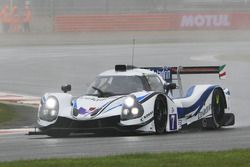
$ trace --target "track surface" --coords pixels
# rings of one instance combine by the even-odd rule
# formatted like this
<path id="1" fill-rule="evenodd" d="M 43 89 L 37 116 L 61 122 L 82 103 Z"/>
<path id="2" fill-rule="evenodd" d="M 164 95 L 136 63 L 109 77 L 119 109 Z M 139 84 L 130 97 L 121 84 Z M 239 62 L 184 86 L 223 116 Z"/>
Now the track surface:
<path id="1" fill-rule="evenodd" d="M 58 157 L 92 156 L 139 152 L 183 151 L 194 150 L 219 150 L 235 148 L 243 148 L 250 147 L 250 121 L 248 105 L 249 101 L 247 98 L 250 93 L 250 89 L 247 88 L 250 83 L 250 77 L 249 73 L 250 65 L 248 59 L 242 59 L 242 57 L 250 56 L 250 42 L 215 42 L 211 43 L 190 43 L 156 44 L 145 44 L 137 45 L 135 51 L 135 65 L 140 66 L 168 65 L 172 66 L 185 65 L 209 65 L 228 64 L 228 79 L 224 81 L 220 81 L 217 76 L 212 75 L 202 76 L 183 76 L 185 90 L 193 84 L 204 83 L 216 83 L 227 87 L 231 90 L 232 100 L 232 109 L 236 114 L 236 129 L 226 129 L 219 131 L 194 132 L 159 136 L 114 136 L 106 137 L 84 136 L 62 139 L 54 139 L 43 136 L 26 136 L 22 134 L 14 134 L 0 136 L 0 161 L 19 159 L 42 158 Z M 94 46 L 67 46 L 0 48 L 0 90 L 3 91 L 40 96 L 45 92 L 56 92 L 60 91 L 60 86 L 65 83 L 72 83 L 73 87 L 72 93 L 77 96 L 83 94 L 86 88 L 99 72 L 112 68 L 116 64 L 131 64 L 132 45 L 96 45 Z M 237 61 L 230 61 L 229 58 L 233 56 L 238 56 Z M 213 57 L 222 55 L 224 59 L 220 60 Z"/>
<path id="2" fill-rule="evenodd" d="M 97 156 L 114 155 L 126 153 L 150 152 L 180 151 L 198 151 L 225 150 L 237 148 L 250 148 L 250 128 L 236 128 L 234 129 L 222 129 L 218 131 L 185 132 L 183 132 L 158 136 L 154 135 L 116 136 L 98 136 L 84 135 L 58 139 L 45 136 L 38 136 L 14 135 L 0 135 L 0 161 L 7 161 L 25 159 L 56 158 L 54 157 L 74 157 Z"/>

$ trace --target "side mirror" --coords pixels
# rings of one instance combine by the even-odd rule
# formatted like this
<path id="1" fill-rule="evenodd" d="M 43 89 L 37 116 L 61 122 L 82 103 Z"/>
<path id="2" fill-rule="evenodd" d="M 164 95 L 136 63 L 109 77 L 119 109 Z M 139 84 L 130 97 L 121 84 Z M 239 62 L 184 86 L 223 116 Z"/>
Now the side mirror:
<path id="1" fill-rule="evenodd" d="M 71 86 L 72 85 L 69 84 L 61 86 L 61 90 L 65 93 L 69 92 L 70 90 L 71 92 Z"/>
<path id="2" fill-rule="evenodd" d="M 177 87 L 176 83 L 168 83 L 170 84 L 166 84 L 165 83 L 164 88 L 167 92 L 170 90 L 176 89 Z"/>
<path id="3" fill-rule="evenodd" d="M 171 83 L 167 86 L 170 87 L 168 88 L 172 90 L 177 88 L 177 87 L 176 83 Z"/>

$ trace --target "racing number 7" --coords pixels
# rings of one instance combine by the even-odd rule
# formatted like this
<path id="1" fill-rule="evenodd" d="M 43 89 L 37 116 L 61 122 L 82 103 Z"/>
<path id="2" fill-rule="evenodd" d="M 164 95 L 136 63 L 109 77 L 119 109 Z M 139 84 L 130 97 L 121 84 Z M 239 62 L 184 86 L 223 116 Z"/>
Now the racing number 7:
<path id="1" fill-rule="evenodd" d="M 177 128 L 177 118 L 176 114 L 171 114 L 169 115 L 170 125 L 170 130 L 176 130 Z"/>

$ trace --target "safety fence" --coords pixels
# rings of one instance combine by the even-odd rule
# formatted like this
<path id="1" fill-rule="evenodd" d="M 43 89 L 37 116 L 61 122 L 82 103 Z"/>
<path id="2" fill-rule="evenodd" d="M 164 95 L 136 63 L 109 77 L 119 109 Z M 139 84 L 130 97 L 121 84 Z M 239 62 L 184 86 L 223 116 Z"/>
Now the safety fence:
<path id="1" fill-rule="evenodd" d="M 239 12 L 229 13 L 212 12 L 210 13 L 164 13 L 142 14 L 108 14 L 86 15 L 68 15 L 56 16 L 54 20 L 54 31 L 59 32 L 71 32 L 94 31 L 147 31 L 170 30 L 214 30 L 237 29 L 250 29 L 250 12 Z"/>

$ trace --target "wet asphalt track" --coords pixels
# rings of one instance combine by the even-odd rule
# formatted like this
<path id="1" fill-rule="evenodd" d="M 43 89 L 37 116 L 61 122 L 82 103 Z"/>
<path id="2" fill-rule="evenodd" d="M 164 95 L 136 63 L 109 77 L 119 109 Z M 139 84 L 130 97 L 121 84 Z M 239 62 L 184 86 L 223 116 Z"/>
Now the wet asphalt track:
<path id="1" fill-rule="evenodd" d="M 6 135 L 0 136 L 0 161 L 5 161 L 25 159 L 39 159 L 44 158 L 67 157 L 74 157 L 72 158 L 91 156 L 99 156 L 114 155 L 128 153 L 137 153 L 146 152 L 150 153 L 159 152 L 164 152 L 168 151 L 171 152 L 176 151 L 180 152 L 187 151 L 210 151 L 225 150 L 239 148 L 250 148 L 250 128 L 235 128 L 233 129 L 222 129 L 218 131 L 182 132 L 158 136 L 154 135 L 141 135 L 113 136 L 99 136 L 83 135 L 57 139 L 55 138 L 50 138 L 46 136 Z"/>
<path id="2" fill-rule="evenodd" d="M 250 42 L 214 42 L 212 43 L 182 43 L 160 44 L 145 44 L 137 45 L 135 51 L 135 65 L 140 66 L 168 65 L 172 66 L 181 65 L 210 65 L 227 64 L 228 79 L 224 81 L 220 81 L 217 76 L 212 75 L 202 76 L 187 76 L 183 77 L 184 87 L 186 89 L 193 84 L 202 83 L 216 83 L 229 88 L 232 96 L 232 109 L 236 115 L 236 125 L 232 130 L 231 128 L 218 131 L 192 132 L 188 132 L 158 136 L 104 136 L 100 137 L 96 136 L 83 136 L 61 139 L 54 139 L 43 136 L 5 135 L 0 136 L 0 161 L 20 159 L 60 157 L 92 156 L 141 152 L 184 151 L 222 150 L 236 148 L 250 148 L 250 125 L 249 106 L 248 108 L 250 89 L 249 90 L 250 80 L 249 70 L 250 70 L 249 57 L 248 61 L 232 61 L 226 58 L 222 60 L 215 59 L 214 56 L 237 56 L 238 60 L 242 60 L 241 56 L 250 56 Z M 4 48 L 0 48 L 0 90 L 3 91 L 41 96 L 45 91 L 54 92 L 60 91 L 60 86 L 64 83 L 71 83 L 73 86 L 72 94 L 77 96 L 83 94 L 87 86 L 95 77 L 95 75 L 107 69 L 112 68 L 116 64 L 131 64 L 132 45 L 94 45 L 92 46 L 56 46 Z"/>

